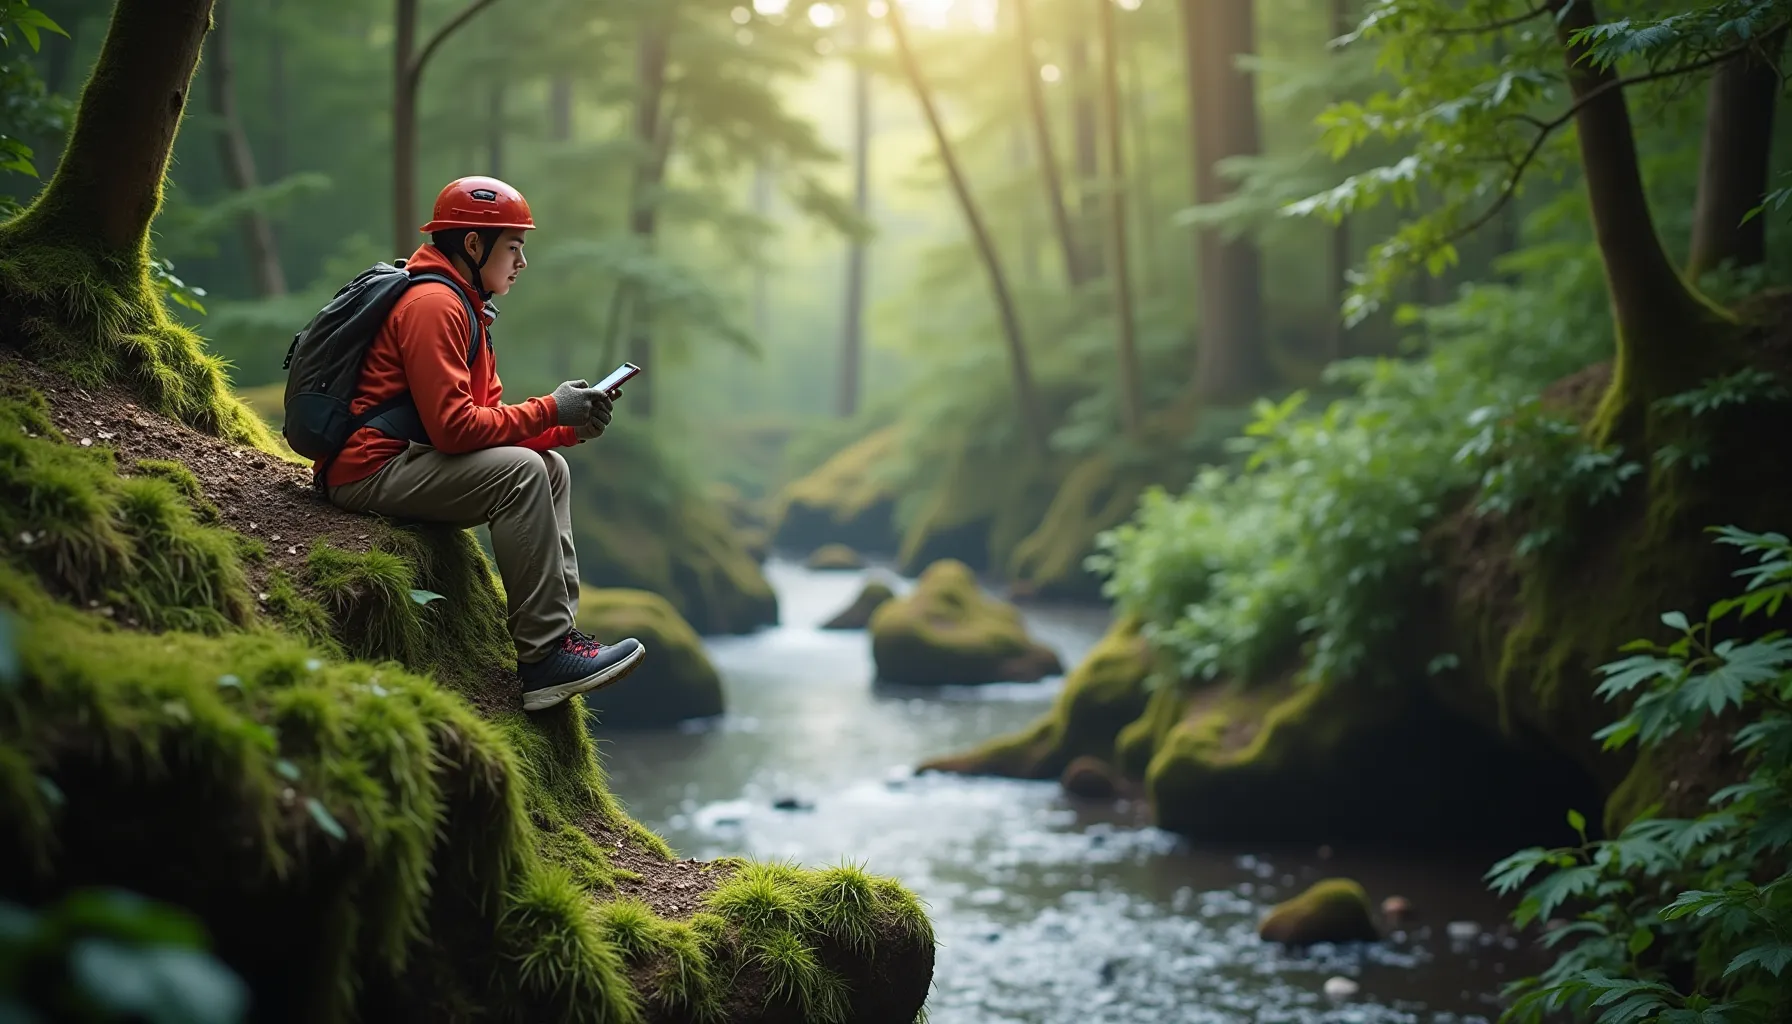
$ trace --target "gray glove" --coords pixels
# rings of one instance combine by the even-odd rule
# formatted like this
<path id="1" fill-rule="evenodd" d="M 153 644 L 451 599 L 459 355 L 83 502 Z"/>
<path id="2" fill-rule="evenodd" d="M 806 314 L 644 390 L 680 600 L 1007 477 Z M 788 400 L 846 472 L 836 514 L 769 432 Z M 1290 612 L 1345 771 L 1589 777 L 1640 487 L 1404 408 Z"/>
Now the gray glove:
<path id="1" fill-rule="evenodd" d="M 609 394 L 599 393 L 591 404 L 591 416 L 586 422 L 575 427 L 575 434 L 580 441 L 592 440 L 602 435 L 613 418 L 613 402 Z"/>
<path id="2" fill-rule="evenodd" d="M 583 424 L 591 418 L 594 402 L 604 394 L 600 391 L 591 387 L 584 379 L 562 382 L 551 394 L 557 405 L 558 425 L 573 426 Z"/>

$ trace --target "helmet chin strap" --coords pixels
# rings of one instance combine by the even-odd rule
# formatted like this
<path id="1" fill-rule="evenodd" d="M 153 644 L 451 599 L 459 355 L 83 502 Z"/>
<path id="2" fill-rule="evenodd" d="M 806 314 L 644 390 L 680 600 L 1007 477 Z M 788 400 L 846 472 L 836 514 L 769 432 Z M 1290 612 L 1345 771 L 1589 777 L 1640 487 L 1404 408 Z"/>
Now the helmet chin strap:
<path id="1" fill-rule="evenodd" d="M 483 251 L 476 265 L 465 249 L 465 237 L 463 233 L 459 255 L 472 268 L 470 276 L 471 281 L 478 292 L 482 303 L 489 301 L 494 294 L 485 287 L 482 271 L 495 249 L 495 245 L 487 246 L 482 236 L 480 240 Z"/>

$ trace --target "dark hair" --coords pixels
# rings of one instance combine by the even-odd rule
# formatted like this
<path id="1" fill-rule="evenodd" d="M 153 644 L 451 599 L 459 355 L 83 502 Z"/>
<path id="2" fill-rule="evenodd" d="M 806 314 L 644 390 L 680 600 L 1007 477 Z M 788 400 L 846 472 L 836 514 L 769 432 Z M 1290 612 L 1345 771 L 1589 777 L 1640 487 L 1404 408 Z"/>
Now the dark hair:
<path id="1" fill-rule="evenodd" d="M 500 228 L 480 228 L 456 227 L 444 229 L 431 234 L 431 241 L 434 246 L 450 257 L 467 255 L 464 248 L 463 239 L 469 231 L 476 233 L 480 238 L 488 260 L 504 230 Z"/>

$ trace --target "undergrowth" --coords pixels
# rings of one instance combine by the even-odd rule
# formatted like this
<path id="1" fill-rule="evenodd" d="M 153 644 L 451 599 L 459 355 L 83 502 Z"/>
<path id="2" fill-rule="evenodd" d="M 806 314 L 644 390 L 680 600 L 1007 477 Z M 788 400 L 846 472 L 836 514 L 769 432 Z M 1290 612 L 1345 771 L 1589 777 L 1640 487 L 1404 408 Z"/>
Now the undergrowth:
<path id="1" fill-rule="evenodd" d="M 1421 358 L 1358 360 L 1333 365 L 1327 378 L 1351 391 L 1318 410 L 1307 410 L 1305 393 L 1258 403 L 1257 417 L 1233 446 L 1248 457 L 1242 467 L 1204 470 L 1180 496 L 1156 489 L 1146 494 L 1133 521 L 1101 536 L 1091 567 L 1109 577 L 1105 590 L 1124 610 L 1140 614 L 1153 644 L 1173 657 L 1183 679 L 1261 678 L 1291 651 L 1305 646 L 1308 674 L 1321 679 L 1370 671 L 1380 650 L 1398 631 L 1400 599 L 1423 578 L 1421 534 L 1453 497 L 1484 484 L 1512 504 L 1532 501 L 1537 480 L 1556 480 L 1561 465 L 1582 457 L 1581 445 L 1536 404 L 1542 386 L 1596 359 L 1611 344 L 1604 309 L 1587 299 L 1600 271 L 1589 249 L 1560 265 L 1547 290 L 1494 285 L 1474 287 L 1451 304 L 1414 313 L 1430 348 Z"/>

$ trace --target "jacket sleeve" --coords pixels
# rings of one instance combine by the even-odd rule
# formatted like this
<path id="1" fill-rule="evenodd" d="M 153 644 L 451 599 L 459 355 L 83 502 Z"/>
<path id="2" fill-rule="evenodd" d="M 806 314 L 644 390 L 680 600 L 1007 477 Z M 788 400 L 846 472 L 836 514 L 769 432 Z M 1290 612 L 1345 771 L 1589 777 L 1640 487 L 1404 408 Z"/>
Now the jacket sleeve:
<path id="1" fill-rule="evenodd" d="M 450 455 L 505 445 L 519 445 L 556 427 L 557 405 L 551 396 L 534 398 L 515 405 L 481 406 L 474 401 L 469 367 L 464 360 L 471 327 L 462 304 L 446 293 L 433 289 L 406 297 L 397 315 L 398 335 L 407 382 L 422 422 L 435 448 Z"/>
<path id="2" fill-rule="evenodd" d="M 553 426 L 538 434 L 518 442 L 517 446 L 538 451 L 561 447 L 570 447 L 579 443 L 575 428 L 570 426 Z M 501 401 L 503 387 L 502 382 L 494 365 L 492 377 L 492 394 L 494 402 Z M 551 404 L 554 400 L 549 396 L 548 400 Z"/>

